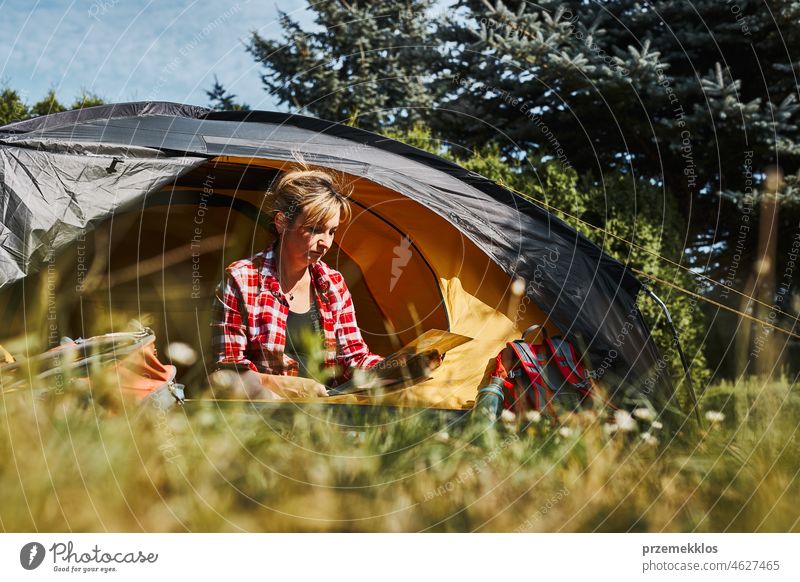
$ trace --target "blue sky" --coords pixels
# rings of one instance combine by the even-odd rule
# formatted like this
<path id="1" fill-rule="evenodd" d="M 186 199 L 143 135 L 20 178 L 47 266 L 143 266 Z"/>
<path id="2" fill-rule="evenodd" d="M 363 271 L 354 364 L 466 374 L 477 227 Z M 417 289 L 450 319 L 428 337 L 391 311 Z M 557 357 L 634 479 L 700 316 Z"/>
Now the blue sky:
<path id="1" fill-rule="evenodd" d="M 244 49 L 243 44 L 253 29 L 270 38 L 279 38 L 278 9 L 289 13 L 305 27 L 313 21 L 302 0 L 0 0 L 0 83 L 19 91 L 28 103 L 36 102 L 52 87 L 62 102 L 69 103 L 84 90 L 96 93 L 109 102 L 156 99 L 203 105 L 209 103 L 204 91 L 212 86 L 214 74 L 240 100 L 257 109 L 283 109 L 263 90 L 260 78 L 261 68 Z"/>

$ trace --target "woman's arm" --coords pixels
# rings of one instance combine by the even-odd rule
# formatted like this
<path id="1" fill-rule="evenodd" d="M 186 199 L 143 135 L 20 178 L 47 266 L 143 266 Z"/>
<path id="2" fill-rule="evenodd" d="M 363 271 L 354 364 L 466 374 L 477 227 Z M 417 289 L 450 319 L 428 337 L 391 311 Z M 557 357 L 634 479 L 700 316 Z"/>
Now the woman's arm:
<path id="1" fill-rule="evenodd" d="M 382 356 L 370 352 L 368 347 L 362 336 L 357 323 L 352 297 L 346 285 L 342 280 L 341 287 L 342 304 L 335 325 L 337 343 L 345 368 L 344 372 L 347 376 L 354 368 L 369 368 L 384 360 Z"/>
<path id="2" fill-rule="evenodd" d="M 220 368 L 232 368 L 242 372 L 248 370 L 258 372 L 257 366 L 245 356 L 248 339 L 244 323 L 246 316 L 246 307 L 240 287 L 232 275 L 228 271 L 216 289 L 212 305 L 212 354 L 215 367 Z"/>
<path id="3" fill-rule="evenodd" d="M 325 387 L 312 380 L 260 373 L 254 363 L 245 356 L 248 340 L 244 324 L 246 313 L 241 291 L 236 280 L 227 272 L 225 277 L 216 290 L 212 312 L 212 349 L 216 370 L 209 377 L 209 381 L 217 396 L 238 397 L 245 397 L 249 399 L 273 399 L 314 397 L 327 395 Z"/>
<path id="4" fill-rule="evenodd" d="M 209 382 L 217 398 L 232 398 L 254 400 L 266 400 L 299 399 L 327 396 L 327 389 L 313 379 L 265 374 L 249 370 L 238 372 L 228 369 L 218 369 L 209 376 Z"/>

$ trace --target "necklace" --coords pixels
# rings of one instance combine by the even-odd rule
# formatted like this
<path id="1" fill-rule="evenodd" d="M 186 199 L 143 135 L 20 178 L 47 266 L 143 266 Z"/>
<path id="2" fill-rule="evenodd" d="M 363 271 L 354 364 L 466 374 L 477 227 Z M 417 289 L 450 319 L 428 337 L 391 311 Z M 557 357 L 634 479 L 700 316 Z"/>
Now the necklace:
<path id="1" fill-rule="evenodd" d="M 292 301 L 294 300 L 294 291 L 300 281 L 298 281 L 291 289 L 285 292 L 285 294 L 291 302 Z"/>
<path id="2" fill-rule="evenodd" d="M 297 286 L 300 282 L 300 280 L 298 280 L 293 287 L 289 290 L 284 293 L 288 297 L 289 301 L 294 301 L 294 291 Z M 278 268 L 278 275 L 279 283 L 282 288 L 282 280 L 283 278 L 281 274 L 282 270 L 282 265 L 279 259 Z M 302 276 L 301 279 L 302 281 Z"/>

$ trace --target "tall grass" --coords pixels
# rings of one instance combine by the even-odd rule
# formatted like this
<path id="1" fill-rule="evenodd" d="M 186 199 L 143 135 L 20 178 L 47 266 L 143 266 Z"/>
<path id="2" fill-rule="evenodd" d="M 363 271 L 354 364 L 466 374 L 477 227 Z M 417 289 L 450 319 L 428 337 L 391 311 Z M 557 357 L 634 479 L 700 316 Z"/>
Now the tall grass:
<path id="1" fill-rule="evenodd" d="M 700 429 L 695 423 L 659 428 L 658 419 L 622 419 L 616 431 L 605 422 L 605 413 L 587 410 L 556 428 L 537 418 L 510 418 L 492 425 L 482 422 L 455 424 L 445 416 L 394 410 L 360 414 L 365 427 L 344 426 L 342 416 L 324 407 L 273 407 L 259 411 L 255 406 L 194 402 L 181 409 L 142 408 L 115 395 L 112 382 L 95 382 L 91 402 L 80 389 L 42 398 L 27 392 L 4 394 L 0 403 L 0 525 L 4 531 L 311 531 L 800 531 L 797 431 L 800 406 L 796 385 L 787 381 L 761 383 L 753 380 L 738 385 L 722 384 L 707 390 L 701 405 L 724 414 Z"/>

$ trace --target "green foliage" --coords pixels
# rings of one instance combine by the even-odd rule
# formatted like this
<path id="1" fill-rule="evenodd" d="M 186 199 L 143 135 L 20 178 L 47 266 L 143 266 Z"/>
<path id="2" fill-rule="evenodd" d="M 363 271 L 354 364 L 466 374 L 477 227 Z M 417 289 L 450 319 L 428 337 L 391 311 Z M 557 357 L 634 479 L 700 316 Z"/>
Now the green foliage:
<path id="1" fill-rule="evenodd" d="M 282 13 L 283 40 L 279 42 L 253 35 L 248 50 L 265 68 L 264 87 L 286 103 L 332 120 L 370 114 L 358 124 L 371 130 L 398 123 L 385 109 L 425 108 L 408 116 L 406 128 L 418 120 L 426 121 L 438 136 L 475 147 L 495 141 L 507 155 L 519 147 L 539 158 L 552 154 L 539 129 L 527 120 L 521 106 L 537 114 L 561 142 L 579 173 L 591 172 L 596 177 L 610 170 L 634 173 L 664 183 L 681 198 L 723 191 L 736 199 L 744 189 L 743 154 L 752 149 L 761 168 L 779 155 L 791 179 L 786 194 L 792 198 L 800 157 L 796 89 L 786 47 L 800 40 L 797 1 L 780 1 L 769 12 L 756 0 L 731 3 L 703 0 L 691 4 L 662 0 L 643 4 L 635 0 L 588 3 L 578 0 L 508 1 L 462 0 L 443 17 L 429 12 L 433 2 L 400 0 L 378 4 L 324 2 L 312 4 L 317 29 L 308 31 Z M 683 138 L 687 136 L 692 147 L 694 173 L 687 177 Z"/>
<path id="2" fill-rule="evenodd" d="M 0 125 L 4 125 L 28 117 L 28 109 L 18 92 L 6 87 L 0 93 Z"/>
<path id="3" fill-rule="evenodd" d="M 99 96 L 93 93 L 85 91 L 82 91 L 72 104 L 70 108 L 72 110 L 92 107 L 105 104 L 105 101 Z"/>
<path id="4" fill-rule="evenodd" d="M 11 123 L 49 114 L 101 105 L 105 103 L 103 99 L 94 93 L 82 91 L 69 107 L 64 106 L 58 99 L 54 89 L 50 89 L 41 99 L 29 107 L 17 92 L 7 87 L 0 92 L 0 125 Z"/>
<path id="5" fill-rule="evenodd" d="M 59 102 L 54 89 L 50 89 L 46 95 L 32 106 L 29 112 L 31 116 L 39 116 L 66 111 L 68 109 Z"/>

